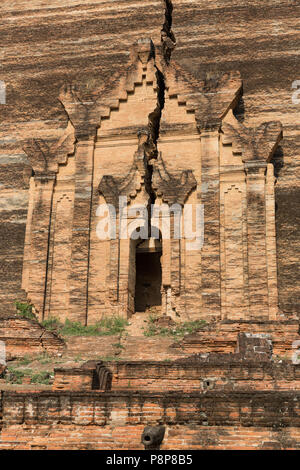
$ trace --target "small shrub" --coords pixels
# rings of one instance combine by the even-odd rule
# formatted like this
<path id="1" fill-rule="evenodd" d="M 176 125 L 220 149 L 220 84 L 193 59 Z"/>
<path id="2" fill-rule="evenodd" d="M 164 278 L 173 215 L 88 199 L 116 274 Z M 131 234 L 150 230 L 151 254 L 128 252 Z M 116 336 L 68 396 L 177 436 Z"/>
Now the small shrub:
<path id="1" fill-rule="evenodd" d="M 43 371 L 32 375 L 31 382 L 32 383 L 36 383 L 40 384 L 49 385 L 51 377 L 51 373 L 47 371 Z"/>
<path id="2" fill-rule="evenodd" d="M 124 346 L 120 343 L 115 343 L 113 344 L 112 345 L 112 346 L 118 349 L 124 349 Z"/>
<path id="3" fill-rule="evenodd" d="M 47 319 L 42 321 L 41 324 L 44 328 L 50 331 L 59 331 L 63 326 L 63 325 L 58 319 L 54 317 L 51 317 Z"/>
<path id="4" fill-rule="evenodd" d="M 50 385 L 49 384 L 52 377 L 50 372 L 48 371 L 35 372 L 30 369 L 22 369 L 24 370 L 14 368 L 9 366 L 5 375 L 6 383 L 13 384 L 22 384 L 24 377 L 31 377 L 31 383 Z"/>
<path id="5" fill-rule="evenodd" d="M 171 327 L 161 327 L 156 325 L 155 322 L 156 318 L 150 316 L 148 325 L 143 334 L 148 337 L 153 336 L 164 336 L 162 337 L 170 336 L 175 338 L 179 338 L 184 336 L 184 335 L 192 333 L 197 330 L 203 327 L 207 323 L 203 320 L 198 320 L 181 323 L 175 325 Z"/>
<path id="6" fill-rule="evenodd" d="M 22 384 L 23 377 L 25 376 L 25 372 L 21 370 L 16 369 L 12 367 L 8 367 L 6 373 L 5 377 L 6 383 L 15 384 Z"/>
<path id="7" fill-rule="evenodd" d="M 122 334 L 128 324 L 128 320 L 122 317 L 114 316 L 112 317 L 105 317 L 98 322 L 94 325 L 83 325 L 79 322 L 74 322 L 66 319 L 64 324 L 60 322 L 57 318 L 50 318 L 42 322 L 42 326 L 47 330 L 54 331 L 63 336 L 101 336 Z"/>
<path id="8" fill-rule="evenodd" d="M 17 313 L 17 314 L 24 318 L 35 320 L 37 320 L 36 317 L 32 311 L 33 306 L 28 303 L 24 303 L 17 301 L 15 302 Z"/>
<path id="9" fill-rule="evenodd" d="M 19 360 L 18 359 L 18 364 L 21 366 L 25 366 L 31 363 L 32 362 L 32 358 L 28 355 L 24 355 L 24 357 Z"/>
<path id="10" fill-rule="evenodd" d="M 95 325 L 89 325 L 87 326 L 83 325 L 79 322 L 73 322 L 67 319 L 59 332 L 63 335 L 70 336 L 92 336 L 97 335 L 97 326 Z"/>
<path id="11" fill-rule="evenodd" d="M 52 362 L 52 360 L 46 352 L 36 357 L 36 360 L 40 362 L 43 365 L 48 364 Z"/>
<path id="12" fill-rule="evenodd" d="M 78 322 L 72 322 L 67 319 L 61 331 L 61 335 L 72 336 L 99 336 L 114 335 L 122 333 L 128 323 L 126 319 L 119 317 L 110 317 L 103 319 L 94 325 L 85 326 Z"/>
<path id="13" fill-rule="evenodd" d="M 111 316 L 113 317 L 105 317 L 97 323 L 97 326 L 103 335 L 111 335 L 122 334 L 127 326 L 128 326 L 128 320 L 123 317 L 115 316 Z"/>

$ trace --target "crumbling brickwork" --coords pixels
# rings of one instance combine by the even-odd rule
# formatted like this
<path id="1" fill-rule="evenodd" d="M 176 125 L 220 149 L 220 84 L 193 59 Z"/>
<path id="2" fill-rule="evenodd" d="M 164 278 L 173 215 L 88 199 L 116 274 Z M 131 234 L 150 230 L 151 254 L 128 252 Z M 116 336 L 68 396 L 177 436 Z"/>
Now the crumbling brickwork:
<path id="1" fill-rule="evenodd" d="M 4 359 L 11 360 L 14 358 L 20 358 L 32 354 L 37 354 L 46 353 L 50 355 L 56 355 L 63 352 L 65 348 L 65 343 L 60 337 L 44 328 L 36 321 L 18 317 L 17 315 L 9 314 L 0 316 L 0 339 L 5 345 L 5 355 Z"/>
<path id="2" fill-rule="evenodd" d="M 182 394 L 174 393 L 136 393 L 128 392 L 82 393 L 48 393 L 33 394 L 4 392 L 2 397 L 3 409 L 3 421 L 0 448 L 31 449 L 39 446 L 44 449 L 143 449 L 140 441 L 145 424 L 164 424 L 167 430 L 161 449 L 197 449 L 201 448 L 216 449 L 257 449 L 299 448 L 299 403 L 298 392 L 235 392 L 225 393 L 209 392 L 204 395 L 193 393 Z"/>
<path id="3" fill-rule="evenodd" d="M 237 6 L 235 0 L 208 2 L 193 0 L 96 1 L 79 4 L 74 0 L 18 2 L 4 2 L 4 54 L 0 77 L 7 87 L 6 104 L 1 104 L 0 145 L 1 244 L 0 251 L 0 339 L 1 343 L 0 384 L 0 449 L 143 449 L 142 436 L 145 428 L 162 426 L 160 449 L 300 449 L 299 419 L 300 363 L 298 271 L 299 221 L 299 142 L 298 109 L 291 91 L 297 78 L 297 12 L 300 6 L 290 1 L 251 0 Z M 9 383 L 11 364 L 26 364 L 42 353 L 41 362 L 51 363 L 43 389 L 29 374 Z M 25 296 L 39 319 L 34 321 L 13 313 L 13 302 Z M 100 319 L 128 319 L 119 332 L 101 332 Z M 45 327 L 47 319 L 63 332 L 63 323 L 82 333 L 65 339 Z"/>
<path id="4" fill-rule="evenodd" d="M 150 307 L 155 299 L 161 315 L 179 316 L 183 319 L 211 319 L 278 320 L 278 302 L 275 227 L 274 172 L 271 160 L 282 137 L 282 123 L 274 121 L 262 124 L 257 130 L 247 128 L 234 117 L 233 112 L 241 96 L 242 84 L 239 73 L 225 73 L 214 84 L 203 81 L 198 83 L 175 63 L 164 64 L 154 58 L 159 51 L 150 39 L 141 39 L 133 46 L 127 72 L 116 81 L 114 88 L 105 90 L 94 100 L 83 105 L 81 94 L 68 85 L 61 92 L 60 99 L 70 119 L 65 132 L 54 142 L 31 138 L 24 147 L 35 174 L 31 179 L 23 268 L 23 285 L 41 320 L 51 317 L 66 318 L 86 324 L 95 323 L 105 314 L 131 317 L 137 309 L 138 297 L 147 299 L 144 308 Z M 142 275 L 137 261 L 139 253 L 149 253 L 148 263 L 160 264 L 154 277 L 141 284 L 135 280 Z M 109 207 L 109 234 L 104 233 L 104 222 L 98 220 L 102 207 Z M 140 215 L 139 238 L 136 238 L 136 206 L 145 207 L 146 215 Z M 154 246 L 142 240 L 154 238 L 152 227 L 159 231 Z M 193 231 L 192 223 L 196 217 L 197 232 Z"/>
<path id="5" fill-rule="evenodd" d="M 285 130 L 283 140 L 274 156 L 278 178 L 276 186 L 276 217 L 279 299 L 280 309 L 290 313 L 298 311 L 297 270 L 298 236 L 298 187 L 299 153 L 298 106 L 292 102 L 292 82 L 298 79 L 296 52 L 299 48 L 299 39 L 296 32 L 298 4 L 288 1 L 246 1 L 237 7 L 234 1 L 212 4 L 208 7 L 207 2 L 195 0 L 188 2 L 173 0 L 172 23 L 172 35 L 169 30 L 170 13 L 165 20 L 165 5 L 161 0 L 136 2 L 86 2 L 80 5 L 73 1 L 52 2 L 50 7 L 37 0 L 30 2 L 1 2 L 5 14 L 1 79 L 6 83 L 7 95 L 6 105 L 1 105 L 1 197 L 6 201 L 1 210 L 1 263 L 1 287 L 2 309 L 20 295 L 26 219 L 28 203 L 28 185 L 31 168 L 22 147 L 29 136 L 54 139 L 62 133 L 68 120 L 57 98 L 59 90 L 65 81 L 75 82 L 88 99 L 93 93 L 94 86 L 99 89 L 106 81 L 113 88 L 112 76 L 116 72 L 123 73 L 128 59 L 128 46 L 136 41 L 136 33 L 151 37 L 155 44 L 160 44 L 160 32 L 163 24 L 168 36 L 163 49 L 172 50 L 172 58 L 196 77 L 199 82 L 207 72 L 213 81 L 218 72 L 240 70 L 244 88 L 243 100 L 239 108 L 239 118 L 248 127 L 254 127 L 264 121 L 281 120 Z M 51 47 L 51 54 L 48 46 L 50 38 L 54 38 Z M 174 47 L 174 33 L 177 37 L 178 47 Z M 126 31 L 125 40 L 119 38 Z M 113 31 L 111 25 L 112 17 L 114 21 Z"/>

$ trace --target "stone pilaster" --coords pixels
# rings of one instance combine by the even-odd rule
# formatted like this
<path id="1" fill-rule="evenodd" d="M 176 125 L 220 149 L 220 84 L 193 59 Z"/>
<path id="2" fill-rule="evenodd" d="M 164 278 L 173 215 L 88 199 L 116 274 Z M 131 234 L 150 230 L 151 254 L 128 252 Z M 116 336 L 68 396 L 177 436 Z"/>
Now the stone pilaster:
<path id="1" fill-rule="evenodd" d="M 45 292 L 47 281 L 47 270 L 49 243 L 49 236 L 52 210 L 53 194 L 55 179 L 55 173 L 46 175 L 36 175 L 34 181 L 35 186 L 33 208 L 31 222 L 31 241 L 30 256 L 28 262 L 28 267 L 30 271 L 27 282 L 27 291 L 29 300 L 35 307 L 41 321 L 44 317 Z"/>
<path id="2" fill-rule="evenodd" d="M 72 227 L 72 249 L 71 262 L 69 319 L 73 321 L 79 321 L 84 324 L 87 322 L 88 288 L 89 264 L 90 240 L 90 229 L 91 213 L 94 158 L 95 134 L 97 129 L 93 128 L 91 132 L 87 135 L 81 135 L 77 133 L 77 143 L 75 157 L 75 188 L 74 207 Z"/>
<path id="3" fill-rule="evenodd" d="M 268 308 L 268 274 L 267 261 L 266 238 L 266 203 L 265 199 L 266 187 L 266 175 L 267 163 L 260 160 L 245 161 L 247 196 L 247 230 L 248 252 L 249 307 L 250 313 L 250 319 L 257 319 L 258 317 L 267 318 L 269 313 Z"/>
<path id="4" fill-rule="evenodd" d="M 266 184 L 266 240 L 268 283 L 269 305 L 269 320 L 276 320 L 278 312 L 278 295 L 277 272 L 276 240 L 275 208 L 275 181 L 273 164 L 268 163 L 267 167 Z"/>
<path id="5" fill-rule="evenodd" d="M 220 316 L 221 298 L 220 250 L 220 181 L 219 158 L 219 132 L 216 130 L 202 131 L 201 136 L 202 185 L 202 203 L 204 206 L 204 242 L 202 250 L 202 301 L 204 316 Z"/>
<path id="6" fill-rule="evenodd" d="M 28 284 L 30 276 L 30 264 L 29 264 L 31 256 L 31 239 L 32 233 L 31 235 L 32 218 L 35 200 L 35 186 L 36 186 L 35 182 L 34 177 L 30 177 L 29 193 L 29 197 L 27 217 L 25 237 L 24 246 L 23 268 L 22 275 L 22 287 L 26 292 L 28 289 Z"/>

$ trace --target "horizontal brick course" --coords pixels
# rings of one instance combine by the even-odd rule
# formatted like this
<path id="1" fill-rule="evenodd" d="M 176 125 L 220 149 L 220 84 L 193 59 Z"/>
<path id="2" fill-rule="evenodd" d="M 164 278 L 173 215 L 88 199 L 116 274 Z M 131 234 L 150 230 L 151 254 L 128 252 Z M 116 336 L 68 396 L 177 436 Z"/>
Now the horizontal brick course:
<path id="1" fill-rule="evenodd" d="M 156 391 L 180 390 L 188 392 L 192 391 L 221 390 L 227 391 L 242 390 L 300 390 L 300 366 L 287 363 L 278 364 L 270 363 L 221 363 L 198 363 L 181 362 L 180 364 L 172 363 L 148 362 L 137 361 L 135 362 L 109 363 L 108 367 L 112 370 L 112 390 L 125 389 Z"/>
<path id="2" fill-rule="evenodd" d="M 167 430 L 161 449 L 257 449 L 300 449 L 300 392 L 261 392 L 219 393 L 209 392 L 205 394 L 154 393 L 120 392 L 100 392 L 81 393 L 51 392 L 29 393 L 2 392 L 3 420 L 0 449 L 119 449 L 143 449 L 140 440 L 145 424 L 164 424 Z"/>
<path id="3" fill-rule="evenodd" d="M 3 426 L 30 422 L 50 424 L 60 422 L 62 416 L 68 423 L 84 424 L 88 416 L 93 423 L 95 414 L 102 417 L 106 425 L 122 418 L 126 423 L 129 418 L 136 416 L 136 421 L 146 423 L 153 416 L 153 422 L 169 422 L 167 415 L 169 410 L 175 410 L 174 423 L 201 423 L 206 422 L 211 425 L 236 424 L 249 426 L 257 422 L 264 426 L 300 425 L 300 392 L 276 391 L 252 392 L 235 392 L 179 393 L 175 392 L 161 393 L 120 391 L 104 392 L 45 392 L 31 393 L 4 391 L 2 395 L 3 417 Z"/>
<path id="4" fill-rule="evenodd" d="M 36 321 L 11 315 L 4 316 L 0 315 L 0 341 L 5 341 L 6 351 L 6 359 L 10 360 L 14 358 L 19 358 L 29 354 L 39 354 L 45 352 L 49 354 L 56 354 L 65 350 L 65 343 L 60 337 L 44 328 Z"/>

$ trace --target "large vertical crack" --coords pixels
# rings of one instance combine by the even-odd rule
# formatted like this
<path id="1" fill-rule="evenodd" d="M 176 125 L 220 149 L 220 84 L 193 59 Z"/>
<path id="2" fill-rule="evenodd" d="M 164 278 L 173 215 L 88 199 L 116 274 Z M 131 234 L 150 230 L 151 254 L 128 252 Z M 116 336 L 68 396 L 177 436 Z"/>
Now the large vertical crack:
<path id="1" fill-rule="evenodd" d="M 158 154 L 157 143 L 159 137 L 160 127 L 161 118 L 165 103 L 165 81 L 163 73 L 159 69 L 155 64 L 156 69 L 157 91 L 157 105 L 154 111 L 148 115 L 149 123 L 149 127 L 151 144 L 152 148 L 151 147 L 150 157 L 147 162 L 147 178 L 148 184 L 147 191 L 150 197 L 149 205 L 154 204 L 156 197 L 155 193 L 152 187 L 152 178 L 153 168 L 150 162 L 152 159 L 156 159 Z"/>
<path id="2" fill-rule="evenodd" d="M 157 99 L 156 106 L 153 112 L 148 115 L 148 120 L 149 138 L 147 143 L 146 152 L 146 189 L 150 197 L 149 205 L 154 204 L 156 197 L 152 187 L 152 177 L 153 169 L 151 163 L 150 163 L 152 159 L 156 159 L 158 153 L 157 146 L 157 142 L 159 137 L 160 127 L 161 118 L 165 103 L 165 81 L 164 76 L 162 72 L 155 63 L 156 75 L 156 87 Z M 153 51 L 154 63 L 155 61 L 155 48 L 153 44 Z"/>
<path id="3" fill-rule="evenodd" d="M 158 154 L 157 143 L 159 136 L 161 118 L 165 103 L 165 91 L 166 87 L 165 82 L 165 78 L 163 72 L 155 65 L 156 69 L 157 91 L 157 105 L 155 109 L 148 117 L 148 124 L 150 135 L 148 141 L 148 150 L 145 163 L 146 169 L 146 176 L 145 180 L 146 186 L 146 190 L 149 195 L 148 216 L 149 230 L 151 230 L 151 207 L 155 202 L 156 196 L 152 186 L 153 167 L 150 162 L 153 158 L 156 159 Z M 176 45 L 176 39 L 172 30 L 173 12 L 173 5 L 171 0 L 163 0 L 165 8 L 164 22 L 161 31 L 161 41 L 163 58 L 166 64 L 169 65 L 171 59 L 171 55 Z M 153 44 L 153 49 L 154 61 L 155 59 L 155 48 Z"/>
<path id="4" fill-rule="evenodd" d="M 156 67 L 157 95 L 157 102 L 155 110 L 149 114 L 148 119 L 149 134 L 148 144 L 146 149 L 145 161 L 146 171 L 145 182 L 146 190 L 149 195 L 149 200 L 147 209 L 148 215 L 148 234 L 151 234 L 151 225 L 152 207 L 155 203 L 156 195 L 153 189 L 152 184 L 153 167 L 150 160 L 156 159 L 158 154 L 157 143 L 159 136 L 161 117 L 165 99 L 165 84 L 164 77 L 161 71 Z"/>
<path id="5" fill-rule="evenodd" d="M 161 32 L 161 37 L 163 56 L 166 63 L 169 64 L 171 59 L 172 52 L 176 46 L 176 39 L 174 34 L 172 30 L 173 12 L 173 5 L 171 0 L 163 0 L 165 5 L 165 20 Z"/>
<path id="6" fill-rule="evenodd" d="M 156 69 L 157 91 L 157 105 L 155 110 L 149 114 L 149 128 L 153 143 L 157 148 L 157 141 L 159 137 L 160 123 L 162 111 L 165 103 L 165 80 L 163 72 L 155 65 Z M 163 0 L 165 8 L 165 12 L 164 23 L 161 30 L 162 53 L 165 61 L 169 66 L 172 52 L 176 45 L 176 39 L 172 30 L 173 12 L 173 5 L 171 0 Z M 155 48 L 153 44 L 153 56 L 155 61 Z"/>
<path id="7" fill-rule="evenodd" d="M 157 146 L 157 141 L 159 137 L 160 125 L 161 117 L 165 102 L 165 81 L 163 73 L 159 70 L 157 66 L 156 67 L 157 95 L 157 105 L 154 111 L 148 115 L 149 123 L 149 128 L 152 140 L 155 147 Z"/>

